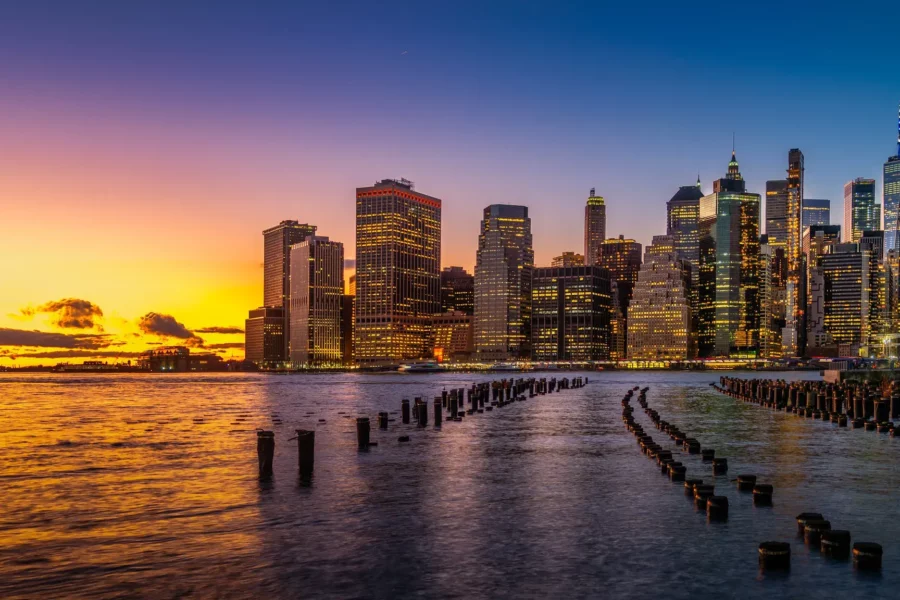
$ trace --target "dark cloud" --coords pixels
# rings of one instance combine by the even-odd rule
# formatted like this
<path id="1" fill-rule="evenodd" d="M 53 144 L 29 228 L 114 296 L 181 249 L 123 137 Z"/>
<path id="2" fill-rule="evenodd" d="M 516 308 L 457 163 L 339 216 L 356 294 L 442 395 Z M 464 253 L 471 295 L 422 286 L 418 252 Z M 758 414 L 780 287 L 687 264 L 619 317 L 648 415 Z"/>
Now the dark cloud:
<path id="1" fill-rule="evenodd" d="M 223 327 L 213 326 L 194 330 L 194 333 L 201 334 L 243 334 L 244 330 L 238 327 Z"/>
<path id="2" fill-rule="evenodd" d="M 178 322 L 173 316 L 151 312 L 143 316 L 138 321 L 138 327 L 143 333 L 166 337 L 175 338 L 183 340 L 185 345 L 191 347 L 203 347 L 203 340 L 184 325 Z"/>
<path id="3" fill-rule="evenodd" d="M 345 259 L 344 262 L 344 268 L 347 269 L 355 269 L 356 267 L 356 260 L 354 259 Z"/>
<path id="4" fill-rule="evenodd" d="M 5 328 L 0 328 L 0 346 L 37 347 L 76 348 L 92 349 L 108 347 L 115 341 L 109 336 L 101 334 L 73 334 L 53 333 Z"/>
<path id="5" fill-rule="evenodd" d="M 66 328 L 91 329 L 95 327 L 95 319 L 104 315 L 100 307 L 87 300 L 72 298 L 66 298 L 56 301 L 51 301 L 37 307 L 27 307 L 20 310 L 22 314 L 29 317 L 39 313 L 55 314 L 53 323 L 59 327 Z"/>
<path id="6" fill-rule="evenodd" d="M 217 344 L 209 344 L 203 347 L 210 349 L 214 350 L 219 349 L 233 349 L 244 348 L 244 343 L 221 343 Z"/>
<path id="7" fill-rule="evenodd" d="M 141 352 L 130 352 L 75 350 L 59 350 L 55 351 L 23 352 L 11 354 L 11 358 L 46 358 L 50 359 L 73 358 L 126 358 L 139 356 Z"/>

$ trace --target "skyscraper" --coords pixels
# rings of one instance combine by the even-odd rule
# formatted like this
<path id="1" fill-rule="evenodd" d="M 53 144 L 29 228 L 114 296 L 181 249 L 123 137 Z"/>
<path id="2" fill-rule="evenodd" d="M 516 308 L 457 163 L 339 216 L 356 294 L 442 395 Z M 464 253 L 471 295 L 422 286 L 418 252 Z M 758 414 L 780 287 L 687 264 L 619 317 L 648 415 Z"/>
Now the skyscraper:
<path id="1" fill-rule="evenodd" d="M 840 225 L 812 225 L 804 231 L 802 250 L 806 258 L 807 266 L 807 353 L 811 356 L 825 356 L 834 354 L 833 341 L 825 326 L 825 315 L 824 274 L 821 267 L 821 258 L 833 248 L 840 243 Z"/>
<path id="2" fill-rule="evenodd" d="M 805 259 L 801 251 L 802 241 L 802 209 L 804 201 L 804 157 L 800 149 L 791 149 L 788 156 L 787 185 L 786 228 L 785 255 L 787 266 L 786 301 L 785 315 L 786 323 L 782 343 L 784 353 L 791 356 L 804 356 L 806 349 L 806 287 L 807 283 Z"/>
<path id="3" fill-rule="evenodd" d="M 304 241 L 291 246 L 291 271 L 290 318 L 291 352 L 290 359 L 293 367 L 298 368 L 342 365 L 344 358 L 344 350 L 341 325 L 344 283 L 343 270 L 344 258 L 343 245 L 321 236 L 309 236 Z"/>
<path id="4" fill-rule="evenodd" d="M 820 262 L 824 280 L 824 320 L 825 330 L 838 347 L 837 351 L 840 356 L 857 356 L 872 344 L 874 335 L 879 331 L 881 311 L 878 289 L 882 286 L 876 258 L 872 250 L 862 248 L 855 242 L 835 245 L 831 252 L 822 256 Z"/>
<path id="5" fill-rule="evenodd" d="M 802 210 L 802 230 L 804 231 L 809 227 L 815 225 L 830 225 L 830 212 L 831 202 L 827 199 L 810 199 L 804 198 Z"/>
<path id="6" fill-rule="evenodd" d="M 773 248 L 785 248 L 787 241 L 787 217 L 788 195 L 786 180 L 772 180 L 766 182 L 766 233 L 769 246 Z"/>
<path id="7" fill-rule="evenodd" d="M 281 360 L 286 361 L 290 359 L 290 258 L 291 246 L 302 241 L 308 237 L 316 234 L 316 225 L 302 224 L 292 220 L 285 220 L 278 225 L 263 231 L 264 241 L 264 307 L 284 307 L 284 347 Z"/>
<path id="8" fill-rule="evenodd" d="M 551 267 L 568 267 L 585 266 L 585 258 L 583 255 L 573 252 L 563 252 L 562 254 L 553 258 L 551 262 Z"/>
<path id="9" fill-rule="evenodd" d="M 595 194 L 595 189 L 591 187 L 585 210 L 585 227 L 584 256 L 585 264 L 590 265 L 597 264 L 598 250 L 599 245 L 606 239 L 606 220 L 605 203 L 604 198 Z"/>
<path id="10" fill-rule="evenodd" d="M 875 230 L 881 228 L 878 219 L 879 213 L 875 199 L 875 179 L 857 178 L 856 180 L 846 183 L 844 187 L 844 210 L 843 241 L 853 243 L 858 242 L 864 230 Z"/>
<path id="11" fill-rule="evenodd" d="M 782 331 L 785 325 L 786 277 L 786 263 L 783 247 L 773 247 L 768 242 L 768 235 L 762 235 L 760 240 L 759 290 L 760 306 L 760 356 L 764 358 L 779 358 L 783 355 L 782 346 Z"/>
<path id="12" fill-rule="evenodd" d="M 284 361 L 285 340 L 284 342 L 285 312 L 284 307 L 261 307 L 250 311 L 245 323 L 245 359 L 263 368 L 276 368 Z"/>
<path id="13" fill-rule="evenodd" d="M 611 291 L 608 271 L 597 266 L 535 268 L 532 289 L 532 359 L 542 361 L 553 361 L 562 360 L 583 361 L 604 360 L 609 358 L 609 324 L 611 305 Z"/>
<path id="14" fill-rule="evenodd" d="M 654 236 L 652 244 L 647 248 L 629 308 L 627 335 L 628 339 L 628 358 L 639 360 L 681 360 L 693 358 L 696 352 L 695 336 L 692 327 L 692 317 L 690 293 L 691 275 L 691 264 L 676 253 L 674 236 Z"/>
<path id="15" fill-rule="evenodd" d="M 452 266 L 444 268 L 441 272 L 441 306 L 443 312 L 458 311 L 470 315 L 474 314 L 474 276 L 461 267 Z"/>
<path id="16" fill-rule="evenodd" d="M 632 239 L 627 239 L 621 234 L 618 238 L 611 238 L 604 241 L 599 247 L 599 266 L 609 270 L 611 285 L 615 295 L 613 299 L 613 313 L 611 327 L 611 335 L 614 339 L 610 341 L 611 359 L 620 360 L 626 358 L 627 352 L 627 331 L 628 309 L 634 286 L 637 281 L 642 259 L 642 245 Z"/>
<path id="17" fill-rule="evenodd" d="M 882 203 L 884 218 L 885 243 L 887 250 L 900 250 L 900 235 L 898 231 L 900 227 L 900 111 L 898 111 L 898 123 L 897 154 L 891 157 L 884 163 L 883 172 L 883 199 Z"/>
<path id="18" fill-rule="evenodd" d="M 531 290 L 534 261 L 530 220 L 527 207 L 497 204 L 485 207 L 476 257 L 475 278 L 475 347 L 479 360 L 502 360 L 530 357 Z"/>
<path id="19" fill-rule="evenodd" d="M 696 185 L 686 186 L 681 186 L 667 203 L 667 235 L 672 236 L 676 252 L 680 258 L 688 261 L 694 271 L 694 277 L 699 264 L 699 240 L 698 235 L 699 201 L 703 196 L 699 176 Z"/>
<path id="20" fill-rule="evenodd" d="M 356 188 L 356 258 L 355 351 L 357 362 L 363 365 L 389 364 L 428 357 L 431 352 L 431 316 L 440 312 L 441 200 L 415 191 L 411 181 L 386 179 L 370 187 Z"/>
<path id="21" fill-rule="evenodd" d="M 713 193 L 702 198 L 700 203 L 701 273 L 700 282 L 700 334 L 701 349 L 715 356 L 754 355 L 758 354 L 760 309 L 759 298 L 759 235 L 760 195 L 746 192 L 746 186 L 733 151 L 726 177 L 715 182 Z"/>

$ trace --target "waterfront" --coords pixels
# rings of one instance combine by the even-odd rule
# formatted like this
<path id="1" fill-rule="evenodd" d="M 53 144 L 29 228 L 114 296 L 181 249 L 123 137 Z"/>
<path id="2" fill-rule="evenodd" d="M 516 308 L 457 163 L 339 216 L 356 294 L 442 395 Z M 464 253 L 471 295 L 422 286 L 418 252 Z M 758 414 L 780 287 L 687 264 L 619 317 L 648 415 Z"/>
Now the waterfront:
<path id="1" fill-rule="evenodd" d="M 721 373 L 651 372 L 553 373 L 546 376 L 589 376 L 589 386 L 529 400 L 434 429 L 392 422 L 389 432 L 378 431 L 374 418 L 379 410 L 399 412 L 401 398 L 432 397 L 445 387 L 458 387 L 511 374 L 153 375 L 0 375 L 0 480 L 3 484 L 0 556 L 0 596 L 87 597 L 374 597 L 761 597 L 774 594 L 796 597 L 894 596 L 900 559 L 897 537 L 900 439 L 764 410 L 715 393 L 709 386 Z M 650 386 L 649 405 L 730 462 L 729 477 L 716 477 L 717 490 L 732 502 L 728 523 L 708 523 L 685 496 L 644 457 L 621 421 L 621 396 L 632 385 Z M 850 564 L 827 560 L 796 539 L 795 514 L 812 510 L 824 513 L 836 528 L 850 529 L 854 541 L 874 541 L 884 545 L 884 569 L 880 575 L 856 574 Z M 794 555 L 790 575 L 762 575 L 757 569 L 756 544 L 767 539 L 793 541 Z M 294 428 L 316 428 L 316 465 L 310 484 L 298 481 Z M 257 481 L 255 427 L 276 430 L 275 479 L 270 483 Z M 727 480 L 749 472 L 775 486 L 774 507 L 756 507 Z M 366 452 L 357 452 L 354 416 L 373 417 L 372 439 L 380 444 Z M 710 467 L 685 454 L 688 476 L 712 479 Z M 808 372 L 782 374 L 787 379 L 818 378 Z M 412 436 L 410 444 L 397 444 L 400 433 Z"/>

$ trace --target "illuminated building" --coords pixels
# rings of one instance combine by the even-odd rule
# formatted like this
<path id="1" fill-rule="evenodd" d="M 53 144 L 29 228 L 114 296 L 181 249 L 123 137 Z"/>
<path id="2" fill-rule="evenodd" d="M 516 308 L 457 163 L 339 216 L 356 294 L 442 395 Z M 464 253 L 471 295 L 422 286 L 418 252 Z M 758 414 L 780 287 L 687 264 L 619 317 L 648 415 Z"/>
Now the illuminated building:
<path id="1" fill-rule="evenodd" d="M 432 316 L 433 348 L 434 358 L 440 362 L 455 362 L 467 360 L 471 357 L 474 351 L 474 343 L 473 330 L 474 318 L 471 314 L 459 311 L 451 311 Z"/>
<path id="2" fill-rule="evenodd" d="M 783 332 L 782 343 L 784 355 L 795 356 L 804 356 L 806 351 L 806 290 L 807 282 L 805 257 L 802 252 L 802 208 L 804 200 L 804 156 L 798 148 L 789 150 L 786 189 L 787 193 L 786 218 L 785 256 L 787 264 L 786 303 L 785 312 L 786 324 Z"/>
<path id="3" fill-rule="evenodd" d="M 802 209 L 802 227 L 803 231 L 814 225 L 830 225 L 830 212 L 831 202 L 827 199 L 810 199 L 804 198 Z"/>
<path id="4" fill-rule="evenodd" d="M 606 220 L 605 203 L 604 198 L 595 194 L 595 189 L 591 187 L 585 210 L 585 224 L 584 257 L 585 263 L 589 265 L 597 264 L 599 246 L 606 238 Z"/>
<path id="5" fill-rule="evenodd" d="M 619 293 L 619 285 L 617 281 L 610 279 L 611 302 L 611 308 L 609 330 L 609 356 L 611 360 L 625 360 L 627 357 L 627 338 L 626 319 L 622 302 L 623 295 Z"/>
<path id="6" fill-rule="evenodd" d="M 245 359 L 263 368 L 275 368 L 284 362 L 285 336 L 285 309 L 281 307 L 261 307 L 250 311 L 245 323 Z"/>
<path id="7" fill-rule="evenodd" d="M 353 331 L 355 311 L 354 312 L 355 295 L 343 294 L 341 300 L 341 313 L 340 330 L 342 353 L 342 363 L 346 366 L 352 365 L 354 361 L 354 338 Z"/>
<path id="8" fill-rule="evenodd" d="M 802 251 L 807 257 L 808 265 L 811 267 L 818 264 L 818 258 L 826 252 L 828 248 L 840 243 L 841 225 L 813 225 L 804 231 L 802 246 Z"/>
<path id="9" fill-rule="evenodd" d="M 627 319 L 627 312 L 634 285 L 637 281 L 642 259 L 642 245 L 632 239 L 627 239 L 622 235 L 617 238 L 611 238 L 604 241 L 599 247 L 599 265 L 609 270 L 611 280 L 617 282 L 619 298 L 624 313 Z"/>
<path id="10" fill-rule="evenodd" d="M 609 275 L 605 269 L 595 266 L 535 268 L 532 289 L 532 359 L 539 361 L 581 361 L 604 360 L 609 358 L 609 325 L 611 305 L 611 293 Z"/>
<path id="11" fill-rule="evenodd" d="M 286 361 L 290 356 L 290 247 L 316 233 L 316 225 L 302 224 L 292 220 L 285 220 L 278 225 L 263 231 L 264 241 L 264 306 L 283 307 L 285 321 L 284 325 L 285 337 L 281 360 Z"/>
<path id="12" fill-rule="evenodd" d="M 676 251 L 679 257 L 690 262 L 694 277 L 699 266 L 699 239 L 698 234 L 699 202 L 703 195 L 698 177 L 696 185 L 688 186 L 681 186 L 667 203 L 667 235 L 673 237 Z"/>
<path id="13" fill-rule="evenodd" d="M 342 364 L 344 354 L 341 323 L 344 284 L 343 269 L 344 252 L 342 243 L 330 241 L 327 237 L 311 236 L 304 241 L 291 247 L 291 284 L 290 307 L 291 363 L 296 368 L 323 366 L 334 366 Z"/>
<path id="14" fill-rule="evenodd" d="M 824 279 L 824 318 L 825 330 L 837 346 L 837 353 L 842 356 L 856 356 L 866 353 L 880 327 L 881 307 L 879 303 L 880 273 L 874 251 L 853 243 L 844 243 L 833 246 L 832 251 L 820 257 L 820 266 Z"/>
<path id="15" fill-rule="evenodd" d="M 530 220 L 527 207 L 497 204 L 485 207 L 479 238 L 475 270 L 475 305 L 474 309 L 475 349 L 479 360 L 527 359 L 530 355 L 531 290 L 534 261 Z"/>
<path id="16" fill-rule="evenodd" d="M 192 354 L 189 348 L 182 346 L 173 346 L 169 347 L 161 347 L 141 353 L 137 360 L 138 368 L 154 372 L 197 372 L 222 371 L 226 369 L 221 357 L 211 353 Z"/>
<path id="17" fill-rule="evenodd" d="M 675 250 L 675 240 L 673 236 L 655 236 L 651 245 L 647 248 L 629 308 L 627 334 L 627 358 L 635 360 L 681 360 L 694 358 L 696 351 L 695 337 L 692 328 L 692 316 L 690 292 L 691 278 L 691 263 L 680 258 Z"/>
<path id="18" fill-rule="evenodd" d="M 900 250 L 887 250 L 885 257 L 884 267 L 885 285 L 885 304 L 883 331 L 887 333 L 897 333 L 900 326 Z"/>
<path id="19" fill-rule="evenodd" d="M 879 218 L 880 212 L 875 202 L 875 179 L 857 178 L 856 180 L 846 183 L 844 187 L 844 242 L 858 242 L 864 230 L 875 230 L 880 228 Z"/>
<path id="20" fill-rule="evenodd" d="M 900 227 L 900 111 L 898 111 L 898 122 L 897 155 L 890 157 L 883 165 L 883 196 L 882 203 L 884 214 L 885 246 L 887 250 L 900 250 L 900 235 L 898 231 Z"/>
<path id="21" fill-rule="evenodd" d="M 347 291 L 348 294 L 355 297 L 356 295 L 356 274 L 350 276 L 348 280 Z"/>
<path id="22" fill-rule="evenodd" d="M 551 267 L 568 267 L 585 266 L 585 259 L 583 255 L 572 252 L 563 252 L 562 254 L 553 258 L 551 262 Z"/>
<path id="23" fill-rule="evenodd" d="M 700 234 L 701 244 L 699 337 L 702 350 L 712 356 L 754 356 L 758 354 L 760 309 L 759 296 L 759 235 L 760 195 L 746 192 L 746 185 L 733 152 L 726 177 L 715 182 L 713 193 L 702 198 L 700 202 Z"/>
<path id="24" fill-rule="evenodd" d="M 370 187 L 356 188 L 356 287 L 354 346 L 356 361 L 362 365 L 384 365 L 430 357 L 431 349 L 430 317 L 440 312 L 441 200 L 415 191 L 411 181 L 385 179 Z"/>
<path id="25" fill-rule="evenodd" d="M 773 247 L 768 242 L 768 235 L 762 235 L 760 240 L 759 290 L 760 306 L 760 356 L 764 358 L 778 358 L 782 357 L 781 335 L 785 324 L 786 276 L 786 263 L 783 247 Z"/>
<path id="26" fill-rule="evenodd" d="M 445 267 L 441 272 L 441 305 L 444 312 L 458 311 L 470 315 L 474 314 L 474 275 L 467 273 L 463 267 Z"/>
<path id="27" fill-rule="evenodd" d="M 787 216 L 788 194 L 786 180 L 772 180 L 766 182 L 766 197 L 765 201 L 766 223 L 766 234 L 768 238 L 768 244 L 773 248 L 785 248 L 787 240 Z"/>
<path id="28" fill-rule="evenodd" d="M 866 244 L 868 248 L 874 251 L 877 259 L 882 263 L 884 258 L 885 240 L 886 236 L 884 231 L 880 230 L 864 230 L 859 240 L 861 244 Z"/>

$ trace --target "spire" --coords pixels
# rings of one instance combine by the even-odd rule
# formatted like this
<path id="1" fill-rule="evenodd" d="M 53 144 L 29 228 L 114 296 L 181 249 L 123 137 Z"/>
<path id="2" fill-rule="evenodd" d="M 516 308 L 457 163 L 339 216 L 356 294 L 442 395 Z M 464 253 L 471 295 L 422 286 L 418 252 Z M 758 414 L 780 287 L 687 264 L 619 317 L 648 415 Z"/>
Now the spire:
<path id="1" fill-rule="evenodd" d="M 698 171 L 696 186 L 699 190 L 701 188 L 701 184 L 700 175 Z"/>

